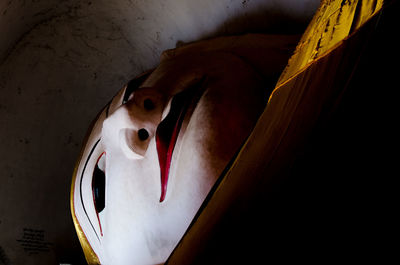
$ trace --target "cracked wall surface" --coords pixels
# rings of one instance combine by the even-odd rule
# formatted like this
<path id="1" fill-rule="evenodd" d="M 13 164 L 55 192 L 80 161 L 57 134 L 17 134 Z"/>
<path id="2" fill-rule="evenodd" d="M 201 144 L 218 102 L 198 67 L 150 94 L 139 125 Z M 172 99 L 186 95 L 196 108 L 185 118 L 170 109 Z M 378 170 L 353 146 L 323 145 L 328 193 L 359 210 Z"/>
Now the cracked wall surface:
<path id="1" fill-rule="evenodd" d="M 185 43 L 215 36 L 250 32 L 301 33 L 319 5 L 319 1 L 313 0 L 304 1 L 292 0 L 279 1 L 265 0 L 185 0 L 126 0 L 114 1 L 100 0 L 94 1 L 56 0 L 0 0 L 0 182 L 0 264 L 57 264 L 63 262 L 78 264 L 83 259 L 70 216 L 69 199 L 71 175 L 86 129 L 97 113 L 126 82 L 138 74 L 155 66 L 162 51 Z M 39 238 L 33 247 L 25 242 L 28 236 Z"/>

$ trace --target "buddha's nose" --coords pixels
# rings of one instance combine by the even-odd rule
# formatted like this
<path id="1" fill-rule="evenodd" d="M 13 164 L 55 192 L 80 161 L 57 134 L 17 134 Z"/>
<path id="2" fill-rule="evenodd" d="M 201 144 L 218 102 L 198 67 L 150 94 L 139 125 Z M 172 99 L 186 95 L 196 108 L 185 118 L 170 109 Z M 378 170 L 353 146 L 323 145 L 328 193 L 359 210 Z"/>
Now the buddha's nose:
<path id="1" fill-rule="evenodd" d="M 118 146 L 127 158 L 134 159 L 142 159 L 146 153 L 150 142 L 154 137 L 158 126 L 166 112 L 166 106 L 164 98 L 155 91 L 150 88 L 143 88 L 133 93 L 129 100 L 104 121 L 103 126 L 102 136 L 105 143 L 111 143 L 112 146 Z"/>

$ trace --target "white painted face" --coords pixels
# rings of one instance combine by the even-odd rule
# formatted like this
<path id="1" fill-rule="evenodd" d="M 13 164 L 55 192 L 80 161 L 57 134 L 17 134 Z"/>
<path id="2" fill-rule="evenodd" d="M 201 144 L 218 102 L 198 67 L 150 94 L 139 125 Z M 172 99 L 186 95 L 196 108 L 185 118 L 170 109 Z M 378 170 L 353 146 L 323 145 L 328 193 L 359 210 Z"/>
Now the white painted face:
<path id="1" fill-rule="evenodd" d="M 102 264 L 160 264 L 166 260 L 185 232 L 214 183 L 250 133 L 268 98 L 264 81 L 258 70 L 241 56 L 227 52 L 222 48 L 210 48 L 210 42 L 205 44 L 166 52 L 159 66 L 153 71 L 135 79 L 120 91 L 98 117 L 90 134 L 77 169 L 73 197 L 76 216 L 88 242 Z"/>

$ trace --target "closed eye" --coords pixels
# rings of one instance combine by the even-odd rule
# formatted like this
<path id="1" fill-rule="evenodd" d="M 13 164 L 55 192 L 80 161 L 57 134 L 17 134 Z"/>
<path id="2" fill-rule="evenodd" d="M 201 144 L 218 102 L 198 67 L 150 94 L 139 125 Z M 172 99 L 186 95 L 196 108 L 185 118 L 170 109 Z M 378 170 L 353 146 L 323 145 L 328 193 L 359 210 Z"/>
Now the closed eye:
<path id="1" fill-rule="evenodd" d="M 105 153 L 106 152 L 102 153 L 98 159 L 93 172 L 92 181 L 92 188 L 94 203 L 97 214 L 104 210 L 105 206 L 105 157 L 106 157 Z"/>

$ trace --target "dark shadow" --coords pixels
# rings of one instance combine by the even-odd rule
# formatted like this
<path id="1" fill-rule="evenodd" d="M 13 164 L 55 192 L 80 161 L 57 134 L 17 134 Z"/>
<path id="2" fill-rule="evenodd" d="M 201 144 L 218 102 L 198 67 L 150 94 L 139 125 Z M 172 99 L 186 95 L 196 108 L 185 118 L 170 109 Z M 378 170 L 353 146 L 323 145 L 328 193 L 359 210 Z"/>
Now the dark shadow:
<path id="1" fill-rule="evenodd" d="M 209 39 L 222 36 L 227 36 L 247 34 L 251 33 L 260 34 L 268 34 L 287 35 L 302 34 L 305 30 L 312 17 L 308 18 L 302 17 L 295 17 L 281 10 L 282 9 L 267 7 L 269 8 L 261 8 L 255 11 L 245 13 L 230 18 L 220 25 L 216 27 L 214 31 L 203 38 L 204 39 Z M 179 47 L 185 44 L 182 40 L 178 40 L 175 47 Z"/>

